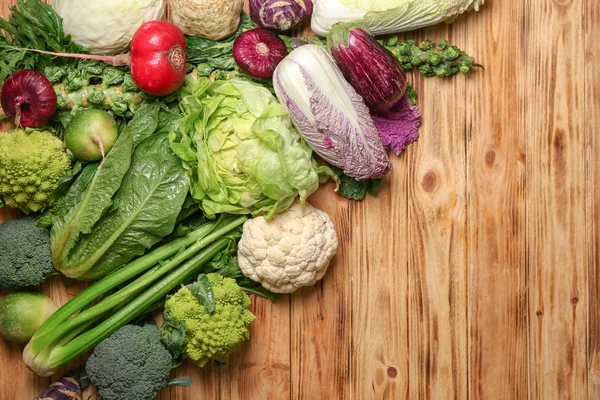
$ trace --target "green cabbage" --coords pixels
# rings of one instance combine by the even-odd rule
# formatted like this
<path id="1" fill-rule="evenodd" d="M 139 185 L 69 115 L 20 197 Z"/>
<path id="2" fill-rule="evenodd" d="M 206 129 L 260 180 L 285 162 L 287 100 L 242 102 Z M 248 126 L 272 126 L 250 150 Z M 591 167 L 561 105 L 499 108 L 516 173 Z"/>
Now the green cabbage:
<path id="1" fill-rule="evenodd" d="M 313 158 L 311 149 L 300 136 L 293 126 L 288 112 L 264 86 L 237 79 L 211 82 L 208 78 L 201 78 L 194 82 L 189 81 L 182 94 L 181 107 L 185 115 L 179 126 L 178 132 L 170 132 L 171 149 L 182 159 L 190 181 L 190 193 L 209 218 L 218 213 L 265 214 L 269 217 L 289 207 L 298 195 L 302 203 L 318 188 L 320 179 L 333 175 L 330 168 L 319 166 Z"/>
<path id="2" fill-rule="evenodd" d="M 327 35 L 334 24 L 340 22 L 360 22 L 363 26 L 367 27 L 372 34 L 377 35 L 415 30 L 427 26 L 437 24 L 444 21 L 450 22 L 459 15 L 471 9 L 478 10 L 485 0 L 319 0 L 315 5 L 311 23 L 311 29 L 321 36 Z"/>
<path id="3" fill-rule="evenodd" d="M 53 8 L 62 19 L 65 32 L 71 35 L 74 42 L 89 49 L 95 54 L 115 54 L 123 52 L 127 49 L 135 31 L 145 22 L 161 19 L 165 9 L 165 0 L 111 0 L 93 1 L 53 0 Z"/>

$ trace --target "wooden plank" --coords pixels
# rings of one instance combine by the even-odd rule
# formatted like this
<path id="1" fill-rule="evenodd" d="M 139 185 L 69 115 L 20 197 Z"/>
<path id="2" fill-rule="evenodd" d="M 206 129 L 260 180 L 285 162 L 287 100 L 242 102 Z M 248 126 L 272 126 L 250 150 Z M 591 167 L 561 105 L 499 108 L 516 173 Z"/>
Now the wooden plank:
<path id="1" fill-rule="evenodd" d="M 412 78 L 416 83 L 423 116 L 421 135 L 416 145 L 410 147 L 407 155 L 409 196 L 407 233 L 409 257 L 408 277 L 409 287 L 409 398 L 430 399 L 459 399 L 467 397 L 467 281 L 466 258 L 467 247 L 466 190 L 466 135 L 464 102 L 455 101 L 466 97 L 466 81 L 470 79 L 479 79 L 479 74 L 465 80 L 461 75 L 455 79 L 425 79 L 415 73 Z M 418 35 L 418 40 L 429 39 L 436 41 L 446 39 L 468 50 L 469 39 L 462 19 L 460 27 L 445 25 L 427 29 Z M 415 37 L 408 33 L 406 37 Z"/>
<path id="2" fill-rule="evenodd" d="M 477 17 L 469 20 L 470 29 L 480 33 L 473 36 L 471 51 L 486 68 L 468 81 L 467 113 L 468 127 L 468 203 L 469 329 L 469 397 L 473 399 L 522 399 L 527 397 L 528 384 L 527 363 L 527 291 L 525 255 L 526 250 L 525 147 L 525 134 L 522 128 L 523 115 L 519 95 L 520 85 L 527 82 L 521 78 L 523 65 L 520 61 L 521 33 L 518 22 L 525 12 L 534 12 L 537 6 L 527 9 L 518 1 L 506 2 L 487 2 Z"/>
<path id="3" fill-rule="evenodd" d="M 320 191 L 311 198 L 311 203 L 316 207 L 328 213 L 334 222 L 338 234 L 339 244 L 338 251 L 331 264 L 325 277 L 315 286 L 301 289 L 291 297 L 291 326 L 292 398 L 297 399 L 325 398 L 330 399 L 347 399 L 350 395 L 350 379 L 349 362 L 351 355 L 351 334 L 350 329 L 352 301 L 350 287 L 352 268 L 359 267 L 348 252 L 352 246 L 353 228 L 350 222 L 350 202 L 338 196 L 333 197 L 328 191 L 334 189 L 331 183 L 325 191 Z"/>
<path id="4" fill-rule="evenodd" d="M 351 395 L 353 399 L 399 399 L 407 397 L 410 373 L 408 347 L 408 234 L 407 197 L 407 157 L 392 158 L 394 169 L 382 184 L 382 188 L 376 198 L 369 198 L 360 203 L 352 203 L 347 223 L 351 226 L 351 239 L 344 251 L 349 261 L 352 299 L 351 338 L 352 342 L 350 363 Z"/>
<path id="5" fill-rule="evenodd" d="M 584 109 L 586 148 L 585 158 L 586 162 L 586 216 L 588 285 L 588 378 L 588 399 L 600 399 L 600 221 L 600 92 L 600 48 L 598 44 L 600 40 L 600 2 L 593 0 L 586 0 L 584 13 L 585 19 L 585 88 Z"/>
<path id="6" fill-rule="evenodd" d="M 527 147 L 527 254 L 529 297 L 529 350 L 530 396 L 534 399 L 582 399 L 588 396 L 586 342 L 588 300 L 587 289 L 585 199 L 584 80 L 585 56 L 583 22 L 583 0 L 560 2 L 526 2 L 522 27 L 524 35 L 518 44 L 523 45 L 521 73 L 524 79 L 518 81 L 521 99 L 525 112 L 523 120 Z"/>

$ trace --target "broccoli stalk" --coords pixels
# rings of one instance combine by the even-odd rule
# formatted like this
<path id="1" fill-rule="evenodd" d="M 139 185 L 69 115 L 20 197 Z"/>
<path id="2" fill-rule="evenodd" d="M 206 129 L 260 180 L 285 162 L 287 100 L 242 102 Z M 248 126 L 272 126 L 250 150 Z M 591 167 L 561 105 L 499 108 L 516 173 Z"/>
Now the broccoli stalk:
<path id="1" fill-rule="evenodd" d="M 56 369 L 85 353 L 128 322 L 144 313 L 158 301 L 162 299 L 172 290 L 198 273 L 202 266 L 226 248 L 240 236 L 238 227 L 248 220 L 246 216 L 228 216 L 212 222 L 207 222 L 187 235 L 162 245 L 149 253 L 131 262 L 92 285 L 64 305 L 43 324 L 33 337 L 24 350 L 23 358 L 26 365 L 40 375 L 47 376 L 53 374 Z M 128 284 L 110 295 L 106 293 L 128 282 Z M 106 296 L 96 303 L 96 298 Z M 143 273 L 139 278 L 129 281 Z"/>

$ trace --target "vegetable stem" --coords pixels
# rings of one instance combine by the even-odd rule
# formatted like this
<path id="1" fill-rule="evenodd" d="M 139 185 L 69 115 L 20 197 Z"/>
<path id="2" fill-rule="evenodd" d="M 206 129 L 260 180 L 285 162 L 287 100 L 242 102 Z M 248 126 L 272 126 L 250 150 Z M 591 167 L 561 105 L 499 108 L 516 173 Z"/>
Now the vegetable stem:
<path id="1" fill-rule="evenodd" d="M 163 297 L 184 281 L 192 277 L 203 264 L 207 262 L 221 250 L 227 247 L 232 239 L 224 238 L 218 240 L 195 256 L 150 289 L 94 328 L 86 332 L 63 347 L 54 349 L 50 355 L 50 361 L 48 365 L 50 369 L 55 369 L 73 360 L 93 347 L 127 322 L 156 301 Z"/>
<path id="2" fill-rule="evenodd" d="M 199 241 L 205 245 L 216 237 L 244 223 L 248 217 L 242 216 L 234 219 L 226 218 L 221 221 L 209 222 L 183 237 L 174 240 L 133 261 L 127 265 L 107 276 L 102 280 L 86 289 L 63 306 L 47 320 L 43 324 L 27 346 L 26 351 L 36 354 L 44 347 L 51 343 L 56 337 L 52 334 L 71 318 L 71 316 L 93 302 L 96 298 L 154 266 L 161 261 L 173 256 L 183 248 Z M 202 247 L 196 246 L 196 251 Z M 91 314 L 87 314 L 91 319 Z M 220 224 L 224 225 L 218 228 Z M 204 237 L 206 240 L 201 241 Z"/>

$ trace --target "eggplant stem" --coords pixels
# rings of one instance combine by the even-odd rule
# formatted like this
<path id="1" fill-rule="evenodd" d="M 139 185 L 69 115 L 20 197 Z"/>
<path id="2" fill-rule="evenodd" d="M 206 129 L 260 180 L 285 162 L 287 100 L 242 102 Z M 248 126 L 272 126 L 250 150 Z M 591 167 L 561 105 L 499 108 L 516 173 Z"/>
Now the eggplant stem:
<path id="1" fill-rule="evenodd" d="M 130 65 L 131 61 L 130 53 L 121 54 L 113 56 L 104 56 L 88 54 L 76 53 L 60 53 L 52 52 L 41 50 L 24 48 L 12 47 L 7 47 L 13 50 L 20 51 L 25 51 L 48 55 L 59 57 L 75 58 L 82 59 L 86 59 L 100 61 L 113 66 L 126 66 Z"/>

